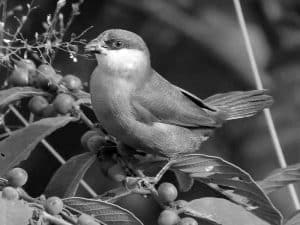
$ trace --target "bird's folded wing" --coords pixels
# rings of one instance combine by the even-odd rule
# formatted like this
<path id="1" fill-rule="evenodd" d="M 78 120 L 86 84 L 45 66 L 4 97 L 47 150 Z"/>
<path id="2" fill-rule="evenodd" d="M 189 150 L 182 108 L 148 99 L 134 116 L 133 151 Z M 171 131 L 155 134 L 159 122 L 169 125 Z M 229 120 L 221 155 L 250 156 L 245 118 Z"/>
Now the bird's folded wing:
<path id="1" fill-rule="evenodd" d="M 207 106 L 199 99 L 191 94 L 188 98 L 189 93 L 173 85 L 166 80 L 154 71 L 149 80 L 141 87 L 137 89 L 132 99 L 132 104 L 136 118 L 145 122 L 158 122 L 177 125 L 180 126 L 192 128 L 203 127 L 214 127 L 219 126 L 215 120 L 211 109 Z M 195 98 L 192 101 L 191 98 Z"/>

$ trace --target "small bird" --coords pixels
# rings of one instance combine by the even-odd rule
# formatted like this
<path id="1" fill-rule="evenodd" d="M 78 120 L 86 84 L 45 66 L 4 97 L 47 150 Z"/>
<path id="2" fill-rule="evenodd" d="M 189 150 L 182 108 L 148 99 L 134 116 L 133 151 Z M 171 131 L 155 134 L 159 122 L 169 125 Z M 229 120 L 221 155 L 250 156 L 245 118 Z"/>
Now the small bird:
<path id="1" fill-rule="evenodd" d="M 197 152 L 204 141 L 211 135 L 213 131 L 227 121 L 252 116 L 272 104 L 273 100 L 271 96 L 266 95 L 266 90 L 239 91 L 217 94 L 202 100 L 194 95 L 172 84 L 156 72 L 151 65 L 150 54 L 146 44 L 140 36 L 130 31 L 119 29 L 111 29 L 105 31 L 86 45 L 85 50 L 96 55 L 97 65 L 90 78 L 90 89 L 92 105 L 96 115 L 101 124 L 107 132 L 115 137 L 126 146 L 152 154 L 166 156 L 172 158 L 184 154 Z"/>

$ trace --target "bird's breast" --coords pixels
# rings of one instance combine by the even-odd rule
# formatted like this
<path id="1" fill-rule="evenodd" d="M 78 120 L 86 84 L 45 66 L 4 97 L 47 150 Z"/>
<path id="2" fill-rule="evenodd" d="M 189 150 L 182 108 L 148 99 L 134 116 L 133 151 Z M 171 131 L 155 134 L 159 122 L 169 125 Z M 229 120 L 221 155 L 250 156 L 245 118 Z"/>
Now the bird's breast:
<path id="1" fill-rule="evenodd" d="M 117 78 L 110 74 L 105 74 L 103 71 L 95 70 L 91 78 L 90 83 L 90 88 L 92 104 L 96 115 L 99 121 L 109 133 L 115 136 L 119 136 L 129 131 L 128 127 L 129 127 L 130 122 L 133 118 L 132 117 L 130 101 L 130 96 L 133 88 L 131 84 L 125 79 Z"/>

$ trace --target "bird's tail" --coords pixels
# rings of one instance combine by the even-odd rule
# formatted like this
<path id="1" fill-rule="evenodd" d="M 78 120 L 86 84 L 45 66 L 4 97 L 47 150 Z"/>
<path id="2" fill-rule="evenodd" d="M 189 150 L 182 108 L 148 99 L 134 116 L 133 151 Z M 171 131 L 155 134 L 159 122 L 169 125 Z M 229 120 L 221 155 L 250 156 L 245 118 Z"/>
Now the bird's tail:
<path id="1" fill-rule="evenodd" d="M 254 90 L 250 91 L 238 91 L 219 94 L 214 95 L 204 100 L 204 102 L 217 108 L 223 111 L 226 115 L 226 120 L 232 120 L 247 117 L 253 116 L 258 112 L 262 110 L 271 106 L 273 102 L 273 98 L 266 94 L 266 90 Z"/>

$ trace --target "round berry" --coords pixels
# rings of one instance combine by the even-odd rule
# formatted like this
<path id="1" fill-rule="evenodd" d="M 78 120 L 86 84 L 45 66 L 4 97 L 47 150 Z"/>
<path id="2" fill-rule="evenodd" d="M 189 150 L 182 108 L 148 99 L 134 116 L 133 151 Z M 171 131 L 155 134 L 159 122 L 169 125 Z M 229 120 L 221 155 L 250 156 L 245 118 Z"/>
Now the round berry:
<path id="1" fill-rule="evenodd" d="M 38 67 L 37 72 L 33 77 L 32 75 L 31 81 L 30 83 L 39 88 L 48 89 L 50 84 L 54 83 L 53 80 L 56 74 L 56 73 L 52 66 L 45 64 L 43 64 Z"/>
<path id="2" fill-rule="evenodd" d="M 55 84 L 59 84 L 61 81 L 63 77 L 63 76 L 59 74 L 55 74 L 52 79 L 52 80 Z"/>
<path id="3" fill-rule="evenodd" d="M 34 75 L 36 73 L 36 69 L 37 69 L 35 64 L 32 60 L 28 59 L 23 59 L 19 61 L 18 60 L 17 64 L 22 67 L 27 69 L 29 73 L 29 76 Z"/>
<path id="4" fill-rule="evenodd" d="M 85 148 L 87 148 L 87 143 L 88 139 L 92 137 L 93 136 L 97 136 L 99 135 L 97 131 L 93 130 L 88 130 L 88 131 L 84 133 L 81 137 L 81 145 Z"/>
<path id="5" fill-rule="evenodd" d="M 108 169 L 107 173 L 109 177 L 113 180 L 117 182 L 122 182 L 126 177 L 126 175 L 123 169 L 119 164 L 116 164 L 114 165 Z"/>
<path id="6" fill-rule="evenodd" d="M 11 170 L 10 170 L 7 175 L 7 179 L 9 184 L 10 185 L 14 187 L 20 187 L 24 185 L 26 183 L 28 179 L 28 175 L 26 171 L 24 169 L 20 168 L 15 168 Z"/>
<path id="7" fill-rule="evenodd" d="M 97 135 L 93 135 L 95 136 L 90 137 L 87 141 L 86 145 L 88 150 L 92 152 L 97 153 L 101 147 L 105 145 L 106 141 L 106 140 L 104 136 Z"/>
<path id="8" fill-rule="evenodd" d="M 56 215 L 60 213 L 61 211 L 62 213 L 63 207 L 63 202 L 59 197 L 53 196 L 54 197 L 49 197 L 46 201 L 44 206 L 46 211 L 47 212 L 52 215 Z"/>
<path id="9" fill-rule="evenodd" d="M 48 77 L 52 77 L 56 75 L 56 72 L 52 66 L 47 64 L 42 64 L 38 67 L 37 72 L 40 74 L 44 76 L 50 78 Z"/>
<path id="10" fill-rule="evenodd" d="M 47 107 L 43 109 L 42 114 L 43 117 L 53 117 L 57 116 L 57 113 L 55 109 L 54 108 L 53 104 L 48 104 L 48 105 Z"/>
<path id="11" fill-rule="evenodd" d="M 11 75 L 9 76 L 7 81 L 9 85 L 16 86 L 28 86 L 29 82 L 29 73 L 27 69 L 23 67 L 19 66 L 15 66 L 15 67 Z"/>
<path id="12" fill-rule="evenodd" d="M 175 211 L 167 209 L 167 210 L 162 211 L 160 215 L 159 216 L 158 221 L 158 225 L 176 225 L 180 220 L 179 216 L 178 215 Z"/>
<path id="13" fill-rule="evenodd" d="M 198 223 L 194 218 L 190 217 L 186 217 L 182 218 L 179 222 L 178 225 L 198 225 Z"/>
<path id="14" fill-rule="evenodd" d="M 78 225 L 95 225 L 91 223 L 95 222 L 95 219 L 93 217 L 86 214 L 81 214 L 78 219 L 77 224 Z"/>
<path id="15" fill-rule="evenodd" d="M 165 183 L 160 184 L 158 188 L 158 195 L 161 200 L 161 201 L 166 202 L 171 202 L 175 200 L 177 198 L 178 194 L 177 189 L 173 184 L 165 182 Z"/>
<path id="16" fill-rule="evenodd" d="M 44 97 L 40 96 L 35 96 L 31 98 L 28 104 L 28 107 L 31 112 L 37 115 L 41 115 L 43 111 L 49 104 L 48 102 Z"/>
<path id="17" fill-rule="evenodd" d="M 73 105 L 74 101 L 73 97 L 67 94 L 61 93 L 62 94 L 58 94 L 53 102 L 54 109 L 59 113 L 62 114 L 66 114 L 72 110 Z"/>
<path id="18" fill-rule="evenodd" d="M 82 84 L 81 79 L 76 76 L 69 74 L 62 78 L 61 82 L 65 87 L 71 91 L 74 91 L 82 89 Z"/>
<path id="19" fill-rule="evenodd" d="M 4 198 L 8 200 L 15 200 L 19 199 L 19 194 L 18 192 L 15 188 L 11 187 L 8 186 L 8 187 L 3 188 L 2 193 L 2 198 Z"/>

